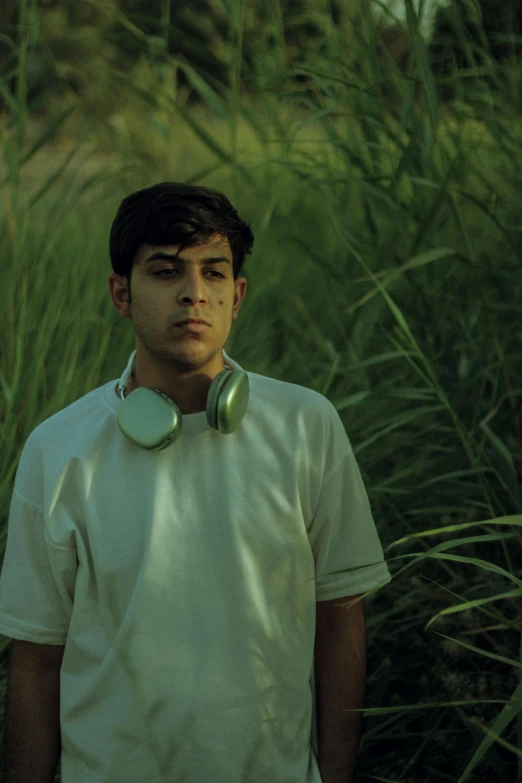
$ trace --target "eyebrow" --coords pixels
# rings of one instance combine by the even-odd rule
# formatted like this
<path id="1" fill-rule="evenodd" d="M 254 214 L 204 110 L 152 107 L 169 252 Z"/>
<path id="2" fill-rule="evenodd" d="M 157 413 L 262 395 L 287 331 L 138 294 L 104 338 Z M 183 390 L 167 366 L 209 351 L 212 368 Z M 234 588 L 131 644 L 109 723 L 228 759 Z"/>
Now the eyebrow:
<path id="1" fill-rule="evenodd" d="M 150 263 L 156 260 L 174 260 L 186 263 L 191 263 L 190 261 L 182 256 L 168 253 L 164 251 L 157 251 L 145 260 L 144 264 Z M 228 263 L 231 267 L 232 263 L 228 257 L 222 255 L 222 256 L 204 258 L 195 263 L 202 265 L 221 263 Z"/>

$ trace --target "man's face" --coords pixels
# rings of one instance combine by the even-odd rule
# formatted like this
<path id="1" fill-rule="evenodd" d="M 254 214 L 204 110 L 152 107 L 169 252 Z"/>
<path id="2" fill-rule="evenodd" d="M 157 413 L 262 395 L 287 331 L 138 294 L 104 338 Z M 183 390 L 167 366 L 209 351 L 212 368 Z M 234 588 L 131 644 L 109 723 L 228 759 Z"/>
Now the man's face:
<path id="1" fill-rule="evenodd" d="M 180 245 L 156 246 L 142 243 L 137 252 L 132 271 L 132 302 L 128 304 L 127 278 L 114 274 L 109 277 L 109 285 L 113 302 L 120 315 L 131 318 L 135 330 L 138 352 L 154 361 L 154 356 L 180 372 L 211 369 L 222 361 L 221 351 L 229 335 L 233 320 L 237 318 L 247 285 L 246 278 L 233 279 L 232 254 L 228 239 L 215 233 L 209 241 L 185 248 L 177 258 L 157 258 L 158 254 L 175 255 Z M 202 318 L 210 324 L 202 331 L 195 333 L 176 326 L 177 322 L 187 318 Z M 220 257 L 225 260 L 208 261 Z"/>

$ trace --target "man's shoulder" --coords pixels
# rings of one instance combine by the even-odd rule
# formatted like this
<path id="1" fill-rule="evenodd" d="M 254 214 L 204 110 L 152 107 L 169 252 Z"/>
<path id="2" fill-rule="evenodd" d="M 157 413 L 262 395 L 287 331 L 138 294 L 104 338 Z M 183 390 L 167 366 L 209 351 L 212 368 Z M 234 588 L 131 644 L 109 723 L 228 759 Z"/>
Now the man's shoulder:
<path id="1" fill-rule="evenodd" d="M 274 378 L 248 371 L 252 396 L 256 403 L 265 407 L 276 406 L 280 413 L 305 413 L 321 418 L 337 418 L 337 411 L 329 399 L 319 392 L 311 388 L 295 383 Z"/>
<path id="2" fill-rule="evenodd" d="M 43 420 L 32 430 L 28 439 L 32 445 L 37 446 L 47 442 L 52 439 L 60 438 L 62 434 L 70 436 L 77 430 L 84 430 L 88 422 L 92 422 L 92 414 L 100 410 L 103 403 L 103 390 L 106 384 L 104 384 L 87 393 Z"/>

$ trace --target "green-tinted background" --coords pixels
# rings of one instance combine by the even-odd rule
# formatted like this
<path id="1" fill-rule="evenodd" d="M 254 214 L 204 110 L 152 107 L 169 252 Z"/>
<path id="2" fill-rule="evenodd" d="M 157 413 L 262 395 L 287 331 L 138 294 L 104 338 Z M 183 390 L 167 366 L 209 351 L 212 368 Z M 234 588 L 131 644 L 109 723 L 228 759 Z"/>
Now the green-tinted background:
<path id="1" fill-rule="evenodd" d="M 256 243 L 243 271 L 249 282 L 248 293 L 225 349 L 246 369 L 313 388 L 332 400 L 345 424 L 365 480 L 393 582 L 367 598 L 368 682 L 358 774 L 361 781 L 510 783 L 522 781 L 521 572 L 522 212 L 521 36 L 519 4 L 460 0 L 424 19 L 424 4 L 318 0 L 77 1 L 11 0 L 0 9 L 0 227 L 0 273 L 1 551 L 5 545 L 10 498 L 21 448 L 38 423 L 121 372 L 134 346 L 133 331 L 115 312 L 109 294 L 108 233 L 120 200 L 131 191 L 169 179 L 221 188 L 253 228 Z M 3 639 L 0 699 L 4 696 L 9 640 Z"/>

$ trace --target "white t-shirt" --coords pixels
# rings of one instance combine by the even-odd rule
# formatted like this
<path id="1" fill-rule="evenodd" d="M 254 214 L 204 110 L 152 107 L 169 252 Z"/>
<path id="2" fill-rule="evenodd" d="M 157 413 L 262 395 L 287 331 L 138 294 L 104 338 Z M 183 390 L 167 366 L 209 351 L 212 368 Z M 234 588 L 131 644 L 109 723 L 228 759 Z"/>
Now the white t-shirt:
<path id="1" fill-rule="evenodd" d="M 183 416 L 179 437 L 161 452 L 146 451 L 127 439 L 117 425 L 117 412 L 121 403 L 114 378 L 42 422 L 28 437 L 18 465 L 9 516 L 7 545 L 0 581 L 0 633 L 21 640 L 66 646 L 60 674 L 61 783 L 319 783 L 314 670 L 315 602 L 360 593 L 391 580 L 356 460 L 342 423 L 333 405 L 323 395 L 304 387 L 249 372 L 250 396 L 246 413 L 237 431 L 224 436 L 208 426 L 205 412 Z M 243 369 L 224 353 L 225 362 L 234 369 Z"/>

